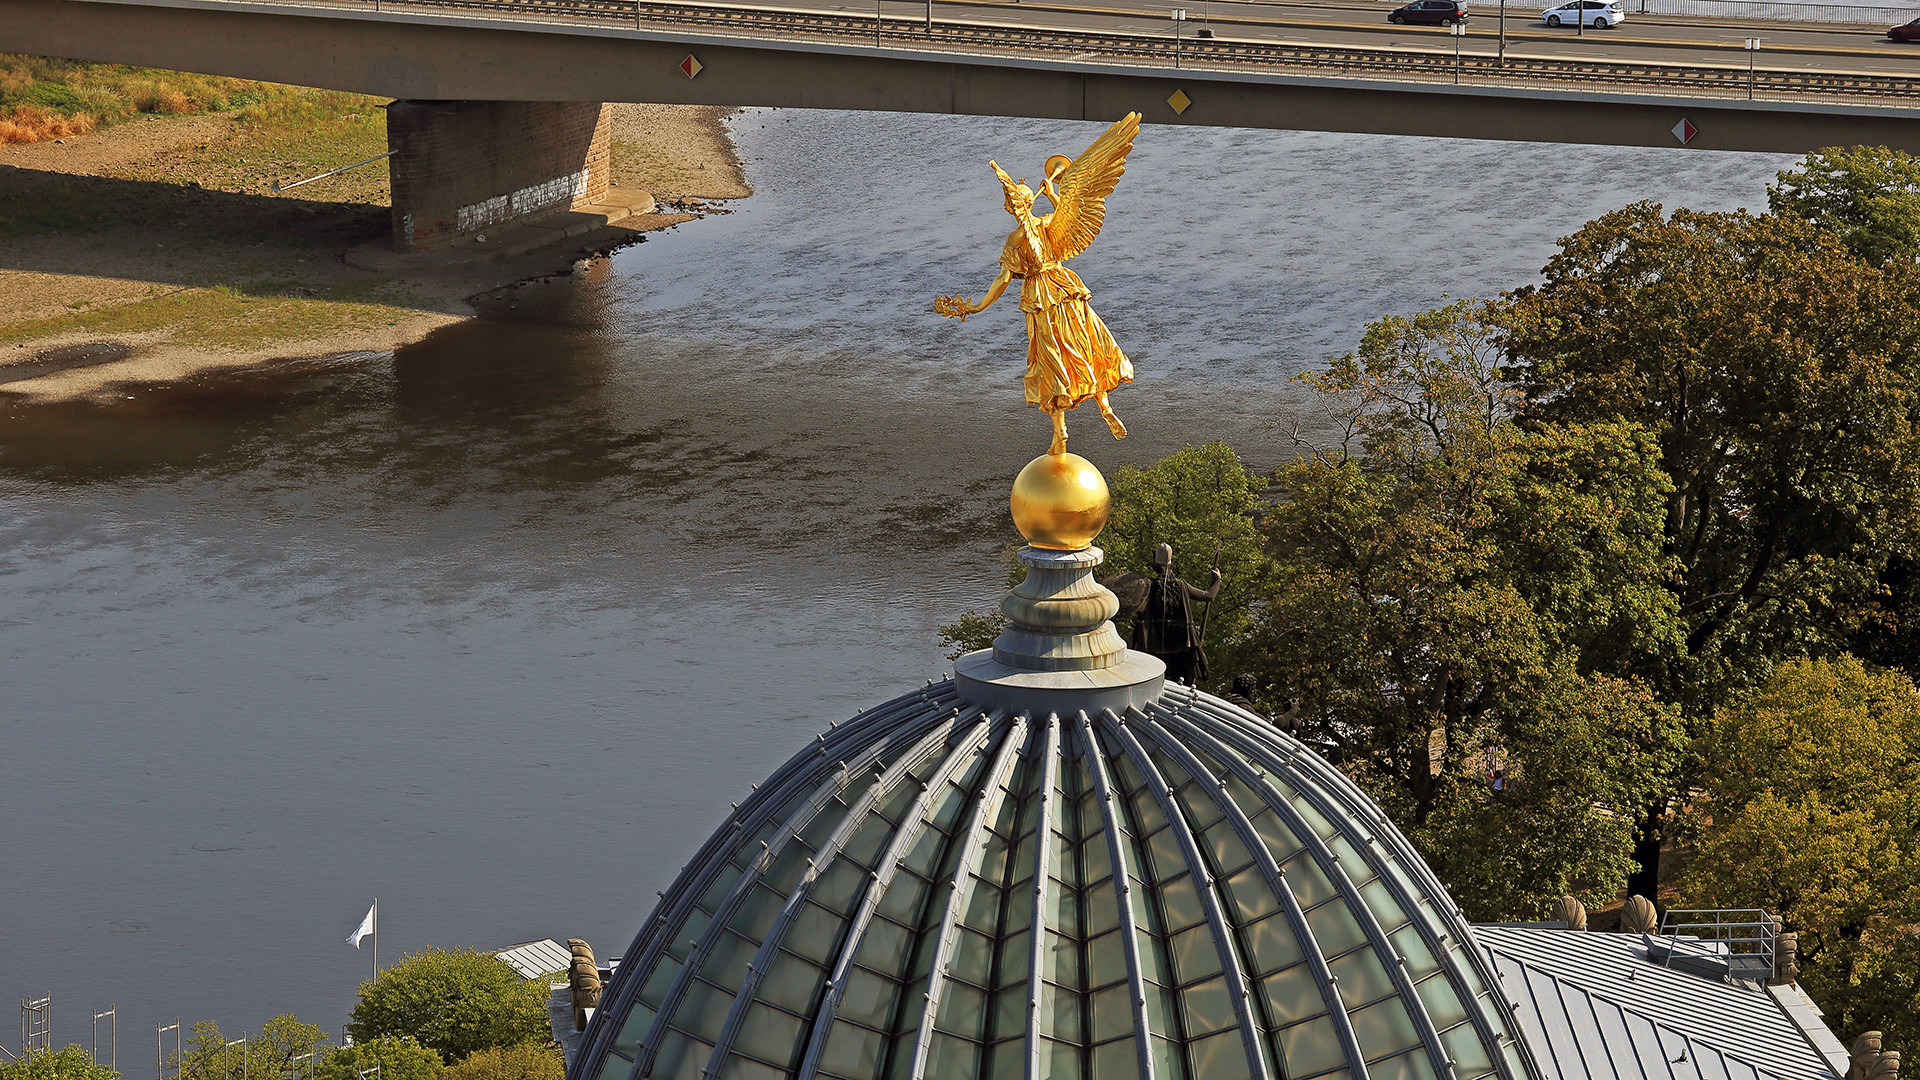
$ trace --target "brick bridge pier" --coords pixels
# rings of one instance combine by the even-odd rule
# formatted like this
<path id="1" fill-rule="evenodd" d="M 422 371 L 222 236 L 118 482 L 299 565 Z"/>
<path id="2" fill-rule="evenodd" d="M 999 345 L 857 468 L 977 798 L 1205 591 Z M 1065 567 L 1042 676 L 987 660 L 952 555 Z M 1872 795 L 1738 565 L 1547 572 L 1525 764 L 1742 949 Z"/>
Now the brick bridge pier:
<path id="1" fill-rule="evenodd" d="M 610 117 L 604 103 L 448 100 L 396 100 L 388 109 L 392 236 L 391 248 L 376 243 L 356 250 L 350 261 L 384 270 L 407 264 L 462 263 L 520 254 L 653 209 L 646 194 L 612 188 L 610 172 Z"/>

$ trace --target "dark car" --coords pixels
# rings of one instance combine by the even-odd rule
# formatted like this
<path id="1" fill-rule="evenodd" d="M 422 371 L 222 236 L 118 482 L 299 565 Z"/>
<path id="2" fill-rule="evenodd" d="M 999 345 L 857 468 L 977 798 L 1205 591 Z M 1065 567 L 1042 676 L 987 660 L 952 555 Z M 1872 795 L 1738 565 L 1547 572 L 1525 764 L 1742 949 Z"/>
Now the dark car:
<path id="1" fill-rule="evenodd" d="M 1896 42 L 1912 42 L 1920 39 L 1920 19 L 1916 19 L 1912 22 L 1891 28 L 1887 33 L 1889 39 Z"/>
<path id="2" fill-rule="evenodd" d="M 1388 16 L 1389 22 L 1397 24 L 1447 25 L 1467 22 L 1468 14 L 1463 0 L 1416 0 L 1391 12 Z"/>

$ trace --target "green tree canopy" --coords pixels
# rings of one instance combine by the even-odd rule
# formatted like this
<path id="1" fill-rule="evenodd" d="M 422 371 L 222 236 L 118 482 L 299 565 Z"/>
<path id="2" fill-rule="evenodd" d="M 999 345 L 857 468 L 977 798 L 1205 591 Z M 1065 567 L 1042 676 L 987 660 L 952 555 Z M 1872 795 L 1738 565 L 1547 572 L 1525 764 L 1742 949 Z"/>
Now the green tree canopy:
<path id="1" fill-rule="evenodd" d="M 1677 719 L 1636 681 L 1591 669 L 1588 652 L 1618 665 L 1677 646 L 1678 631 L 1659 547 L 1663 485 L 1652 440 L 1629 424 L 1519 426 L 1512 417 L 1519 400 L 1497 371 L 1497 332 L 1481 307 L 1462 303 L 1412 317 L 1371 324 L 1358 351 L 1302 379 L 1316 391 L 1340 437 L 1279 470 L 1280 500 L 1264 518 L 1274 564 L 1259 630 L 1266 672 L 1301 704 L 1300 723 L 1406 830 L 1474 918 L 1537 916 L 1540 904 L 1568 891 L 1609 899 L 1625 874 L 1633 802 L 1667 782 L 1679 748 Z M 1495 793 L 1487 779 L 1490 766 L 1509 780 Z"/>
<path id="2" fill-rule="evenodd" d="M 120 1075 L 106 1065 L 97 1063 L 86 1049 L 77 1044 L 71 1044 L 62 1050 L 27 1054 L 21 1058 L 0 1061 L 0 1080 L 119 1080 Z"/>
<path id="3" fill-rule="evenodd" d="M 548 1039 L 547 988 L 542 980 L 524 980 L 508 965 L 491 954 L 468 950 L 450 951 L 431 948 L 408 956 L 363 984 L 347 1030 L 358 1044 L 387 1036 L 411 1037 L 449 1062 L 483 1049 Z"/>
<path id="4" fill-rule="evenodd" d="M 313 1071 L 312 1080 L 364 1080 L 386 1080 L 434 1080 L 444 1072 L 444 1065 L 439 1054 L 410 1038 L 384 1036 L 372 1040 L 338 1048 L 325 1056 Z"/>
<path id="5" fill-rule="evenodd" d="M 1210 660 L 1209 684 L 1224 684 L 1250 665 L 1246 653 L 1256 604 L 1266 591 L 1267 560 L 1255 518 L 1266 481 L 1250 473 L 1236 452 L 1223 441 L 1185 448 L 1146 467 L 1122 466 L 1112 478 L 1113 512 L 1098 541 L 1107 558 L 1099 573 L 1102 577 L 1129 571 L 1155 576 L 1151 555 L 1159 543 L 1173 547 L 1175 574 L 1204 589 L 1218 557 L 1223 587 L 1207 614 L 1205 644 Z"/>
<path id="6" fill-rule="evenodd" d="M 1876 266 L 1899 260 L 1913 261 L 1920 252 L 1920 160 L 1906 153 L 1883 147 L 1858 146 L 1849 148 L 1829 147 L 1808 155 L 1798 167 L 1780 172 L 1768 191 L 1770 212 L 1803 218 L 1833 236 L 1863 260 Z"/>
<path id="7" fill-rule="evenodd" d="M 1779 657 L 1836 654 L 1881 613 L 1888 560 L 1913 556 L 1920 517 L 1920 432 L 1912 422 L 1919 403 L 1911 376 L 1920 368 L 1920 284 L 1912 265 L 1871 266 L 1813 223 L 1793 215 L 1674 212 L 1643 202 L 1598 217 L 1565 241 L 1544 269 L 1544 283 L 1512 293 L 1496 315 L 1526 400 L 1519 417 L 1528 427 L 1627 423 L 1656 437 L 1665 505 L 1660 525 L 1660 552 L 1672 569 L 1665 579 L 1684 629 L 1683 647 L 1653 678 L 1662 696 L 1698 723 L 1718 704 L 1761 683 Z M 1632 892 L 1655 895 L 1667 812 L 1678 788 L 1641 808 Z"/>
<path id="8" fill-rule="evenodd" d="M 1668 219 L 1655 204 L 1641 203 L 1601 216 L 1567 239 L 1544 269 L 1545 284 L 1518 290 L 1498 314 L 1527 399 L 1521 418 L 1530 425 L 1626 422 L 1654 433 L 1666 479 L 1661 552 L 1674 563 L 1669 582 L 1685 625 L 1685 662 L 1674 665 L 1662 690 L 1698 717 L 1732 693 L 1765 678 L 1770 658 L 1839 650 L 1876 601 L 1879 571 L 1892 553 L 1911 553 L 1920 517 L 1920 434 L 1912 423 L 1917 400 L 1910 374 L 1920 369 L 1920 291 L 1912 270 L 1874 269 L 1807 222 L 1794 217 L 1676 212 Z"/>
<path id="9" fill-rule="evenodd" d="M 300 1075 L 306 1062 L 316 1061 L 327 1052 L 328 1038 L 317 1025 L 303 1023 L 290 1013 L 269 1019 L 258 1033 L 246 1033 L 238 1037 L 223 1032 L 214 1020 L 195 1023 L 179 1059 L 169 1061 L 183 1080 L 240 1080 Z M 237 1038 L 246 1041 L 228 1045 Z"/>
<path id="10" fill-rule="evenodd" d="M 527 1043 L 516 1046 L 495 1048 L 479 1051 L 448 1067 L 441 1075 L 440 1080 L 563 1080 L 566 1062 L 557 1046 Z"/>
<path id="11" fill-rule="evenodd" d="M 1848 1039 L 1861 1030 L 1884 1029 L 1910 1039 L 1920 1038 L 1920 1013 L 1901 1014 L 1886 999 L 1869 1009 L 1867 999 L 1888 997 L 1888 977 L 1900 977 L 1891 961 L 1920 919 L 1920 692 L 1901 674 L 1871 671 L 1848 655 L 1835 660 L 1797 660 L 1780 665 L 1766 684 L 1746 702 L 1719 712 L 1701 741 L 1703 798 L 1694 805 L 1688 821 L 1700 849 L 1680 879 L 1683 897 L 1706 907 L 1762 907 L 1781 916 L 1787 930 L 1798 933 L 1803 982 Z"/>

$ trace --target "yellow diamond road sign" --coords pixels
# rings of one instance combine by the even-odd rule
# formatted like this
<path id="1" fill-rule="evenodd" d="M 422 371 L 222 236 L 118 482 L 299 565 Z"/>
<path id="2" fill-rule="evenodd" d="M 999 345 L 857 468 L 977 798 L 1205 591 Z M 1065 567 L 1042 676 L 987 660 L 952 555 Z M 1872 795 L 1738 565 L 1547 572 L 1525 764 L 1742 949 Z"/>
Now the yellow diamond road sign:
<path id="1" fill-rule="evenodd" d="M 1166 100 L 1177 115 L 1182 114 L 1192 104 L 1192 100 L 1183 90 L 1178 89 Z"/>
<path id="2" fill-rule="evenodd" d="M 703 69 L 703 65 L 692 54 L 688 54 L 678 67 L 690 80 L 694 77 Z"/>

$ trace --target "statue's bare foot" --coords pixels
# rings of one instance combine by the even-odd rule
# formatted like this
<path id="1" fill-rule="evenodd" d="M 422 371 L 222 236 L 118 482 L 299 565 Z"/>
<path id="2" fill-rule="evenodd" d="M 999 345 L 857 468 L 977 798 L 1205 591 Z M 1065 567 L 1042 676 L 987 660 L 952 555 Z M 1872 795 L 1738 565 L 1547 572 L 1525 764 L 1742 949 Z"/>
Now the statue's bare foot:
<path id="1" fill-rule="evenodd" d="M 1115 439 L 1125 439 L 1128 435 L 1128 430 L 1118 417 L 1111 410 L 1105 410 L 1102 414 Z"/>
<path id="2" fill-rule="evenodd" d="M 1049 448 L 1048 453 L 1053 456 L 1063 456 L 1066 452 L 1066 436 L 1063 434 L 1055 437 Z"/>

